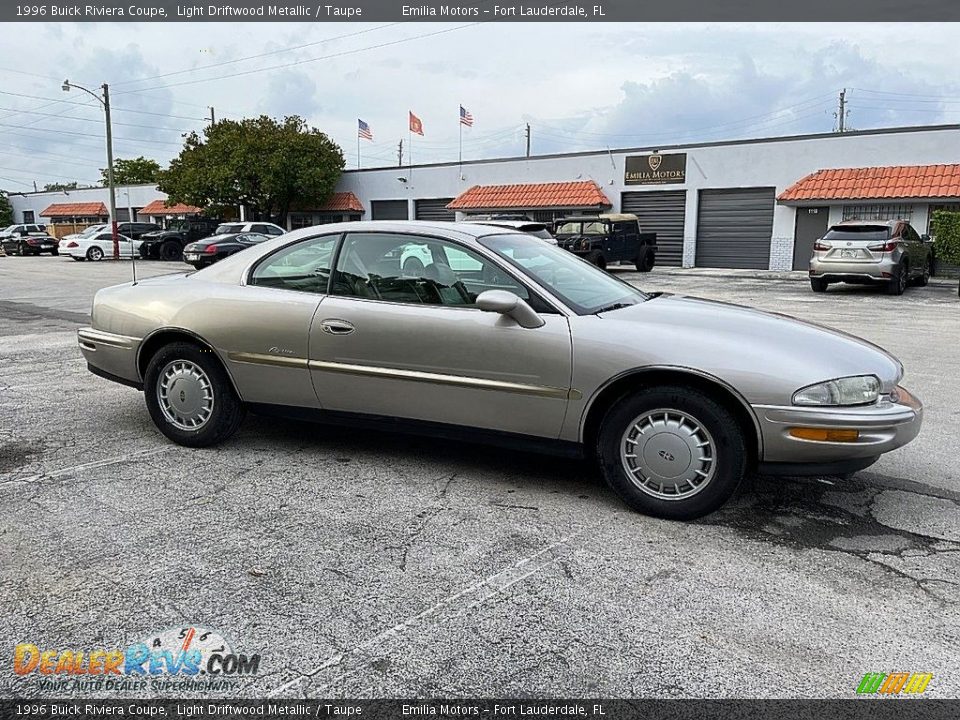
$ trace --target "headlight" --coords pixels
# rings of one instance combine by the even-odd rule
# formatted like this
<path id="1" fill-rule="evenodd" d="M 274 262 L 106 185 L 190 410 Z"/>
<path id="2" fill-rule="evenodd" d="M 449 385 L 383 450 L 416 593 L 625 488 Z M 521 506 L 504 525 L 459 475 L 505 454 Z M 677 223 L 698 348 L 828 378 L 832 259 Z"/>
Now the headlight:
<path id="1" fill-rule="evenodd" d="M 880 383 L 877 377 L 870 375 L 863 375 L 836 379 L 808 386 L 797 391 L 793 396 L 793 404 L 805 406 L 846 406 L 867 404 L 876 402 L 879 396 Z"/>

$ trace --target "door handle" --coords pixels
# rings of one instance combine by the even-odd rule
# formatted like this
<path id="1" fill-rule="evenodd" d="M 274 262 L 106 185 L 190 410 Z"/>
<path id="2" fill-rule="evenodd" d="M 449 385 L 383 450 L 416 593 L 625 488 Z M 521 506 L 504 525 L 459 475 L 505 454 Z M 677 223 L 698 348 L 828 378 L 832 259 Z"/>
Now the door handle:
<path id="1" fill-rule="evenodd" d="M 338 319 L 327 319 L 320 322 L 320 327 L 323 332 L 334 335 L 345 335 L 353 332 L 355 328 L 350 322 Z"/>

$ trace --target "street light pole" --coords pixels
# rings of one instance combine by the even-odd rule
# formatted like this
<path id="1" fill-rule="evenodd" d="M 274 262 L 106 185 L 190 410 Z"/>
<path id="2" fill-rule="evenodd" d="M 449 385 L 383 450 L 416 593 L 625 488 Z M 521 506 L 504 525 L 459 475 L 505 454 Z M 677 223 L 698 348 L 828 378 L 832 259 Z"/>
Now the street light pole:
<path id="1" fill-rule="evenodd" d="M 84 87 L 72 83 L 68 80 L 64 80 L 62 91 L 68 91 L 72 88 L 84 91 L 99 101 L 103 107 L 105 115 L 106 135 L 106 148 L 108 165 L 107 174 L 109 193 L 110 216 L 112 232 L 113 260 L 119 260 L 119 243 L 118 224 L 116 216 L 116 203 L 113 167 L 114 169 L 113 155 L 111 115 L 109 93 L 109 87 L 106 82 L 101 86 L 102 92 L 102 97 Z M 131 255 L 133 252 L 133 247 L 131 247 Z"/>

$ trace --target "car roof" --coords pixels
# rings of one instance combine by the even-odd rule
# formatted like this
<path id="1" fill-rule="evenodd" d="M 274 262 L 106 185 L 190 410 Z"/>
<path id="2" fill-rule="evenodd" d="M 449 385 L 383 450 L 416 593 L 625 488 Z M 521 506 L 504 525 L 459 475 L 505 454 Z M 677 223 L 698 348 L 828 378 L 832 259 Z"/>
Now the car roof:
<path id="1" fill-rule="evenodd" d="M 281 236 L 286 241 L 293 239 L 315 235 L 320 231 L 341 232 L 389 232 L 445 235 L 462 239 L 467 238 L 474 239 L 489 235 L 506 234 L 514 234 L 515 230 L 485 223 L 417 220 L 381 220 L 379 221 L 353 221 L 314 226 L 293 231 Z"/>
<path id="2" fill-rule="evenodd" d="M 618 221 L 639 221 L 638 215 L 626 213 L 604 213 L 597 215 L 580 215 L 570 216 L 558 219 L 558 222 L 575 221 L 595 221 L 599 220 Z"/>
<path id="3" fill-rule="evenodd" d="M 547 224 L 541 221 L 523 220 L 469 220 L 468 223 L 486 225 L 497 227 L 516 229 L 529 228 L 527 227 L 536 226 L 540 228 L 547 228 Z"/>

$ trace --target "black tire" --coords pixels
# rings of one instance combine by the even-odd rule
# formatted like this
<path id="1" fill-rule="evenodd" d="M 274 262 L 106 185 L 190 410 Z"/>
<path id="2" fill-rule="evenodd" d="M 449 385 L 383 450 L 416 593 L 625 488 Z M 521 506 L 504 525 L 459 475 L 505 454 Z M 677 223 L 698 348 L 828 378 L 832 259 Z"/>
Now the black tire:
<path id="1" fill-rule="evenodd" d="M 931 263 L 929 257 L 924 263 L 923 271 L 918 277 L 913 280 L 912 284 L 917 287 L 925 287 L 929 284 L 929 280 L 931 275 Z"/>
<path id="2" fill-rule="evenodd" d="M 161 245 L 159 251 L 160 259 L 166 261 L 175 261 L 182 260 L 182 247 L 176 241 L 168 240 Z"/>
<path id="3" fill-rule="evenodd" d="M 418 258 L 410 256 L 403 263 L 402 269 L 404 274 L 405 275 L 413 277 L 423 277 L 424 265 L 422 261 Z"/>
<path id="4" fill-rule="evenodd" d="M 55 248 L 50 252 L 51 256 L 58 256 L 59 254 L 58 250 Z"/>
<path id="5" fill-rule="evenodd" d="M 613 490 L 634 510 L 657 517 L 679 520 L 693 520 L 717 510 L 733 495 L 743 478 L 747 467 L 747 454 L 744 432 L 733 413 L 723 405 L 699 390 L 682 386 L 660 386 L 643 389 L 623 397 L 609 409 L 601 424 L 598 440 L 597 455 L 604 477 Z M 692 422 L 698 424 L 704 438 L 710 441 L 705 450 L 696 450 L 712 456 L 709 463 L 699 463 L 699 470 L 708 472 L 708 479 L 696 486 L 681 478 L 682 489 L 689 492 L 689 497 L 657 497 L 654 490 L 643 491 L 625 466 L 630 460 L 621 457 L 621 445 L 634 430 L 634 422 L 650 411 L 658 411 L 654 417 L 659 423 L 661 410 L 685 415 Z M 679 459 L 681 472 L 695 473 L 695 465 L 681 437 L 691 426 L 677 434 L 654 429 L 647 430 L 654 433 L 643 447 L 651 449 L 644 456 L 660 466 L 668 468 Z M 682 453 L 686 453 L 686 468 Z"/>
<path id="6" fill-rule="evenodd" d="M 908 267 L 904 264 L 900 264 L 892 276 L 887 282 L 885 286 L 886 294 L 897 296 L 903 295 L 908 283 L 909 272 Z"/>
<path id="7" fill-rule="evenodd" d="M 229 438 L 239 427 L 245 414 L 245 408 L 235 392 L 223 367 L 211 351 L 188 342 L 175 342 L 162 347 L 150 358 L 144 380 L 145 400 L 153 422 L 164 435 L 178 444 L 190 447 L 205 447 L 217 444 Z M 206 377 L 212 397 L 210 412 L 195 429 L 186 429 L 175 424 L 162 409 L 158 390 L 162 372 L 171 364 L 178 361 L 188 363 L 200 369 Z M 180 394 L 181 402 L 186 397 L 181 390 Z M 173 384 L 171 388 L 175 391 L 177 386 Z"/>
<path id="8" fill-rule="evenodd" d="M 636 270 L 639 272 L 649 272 L 653 269 L 655 262 L 655 253 L 651 248 L 646 247 L 641 250 L 641 253 L 635 263 Z"/>
<path id="9" fill-rule="evenodd" d="M 87 259 L 94 262 L 102 260 L 104 256 L 104 253 L 102 249 L 96 246 L 94 246 L 89 248 L 85 255 Z"/>
<path id="10" fill-rule="evenodd" d="M 607 262 L 602 252 L 598 250 L 594 250 L 587 254 L 584 259 L 601 269 L 606 270 Z"/>
<path id="11" fill-rule="evenodd" d="M 830 282 L 823 278 L 810 278 L 811 288 L 813 292 L 821 293 L 826 292 Z"/>

